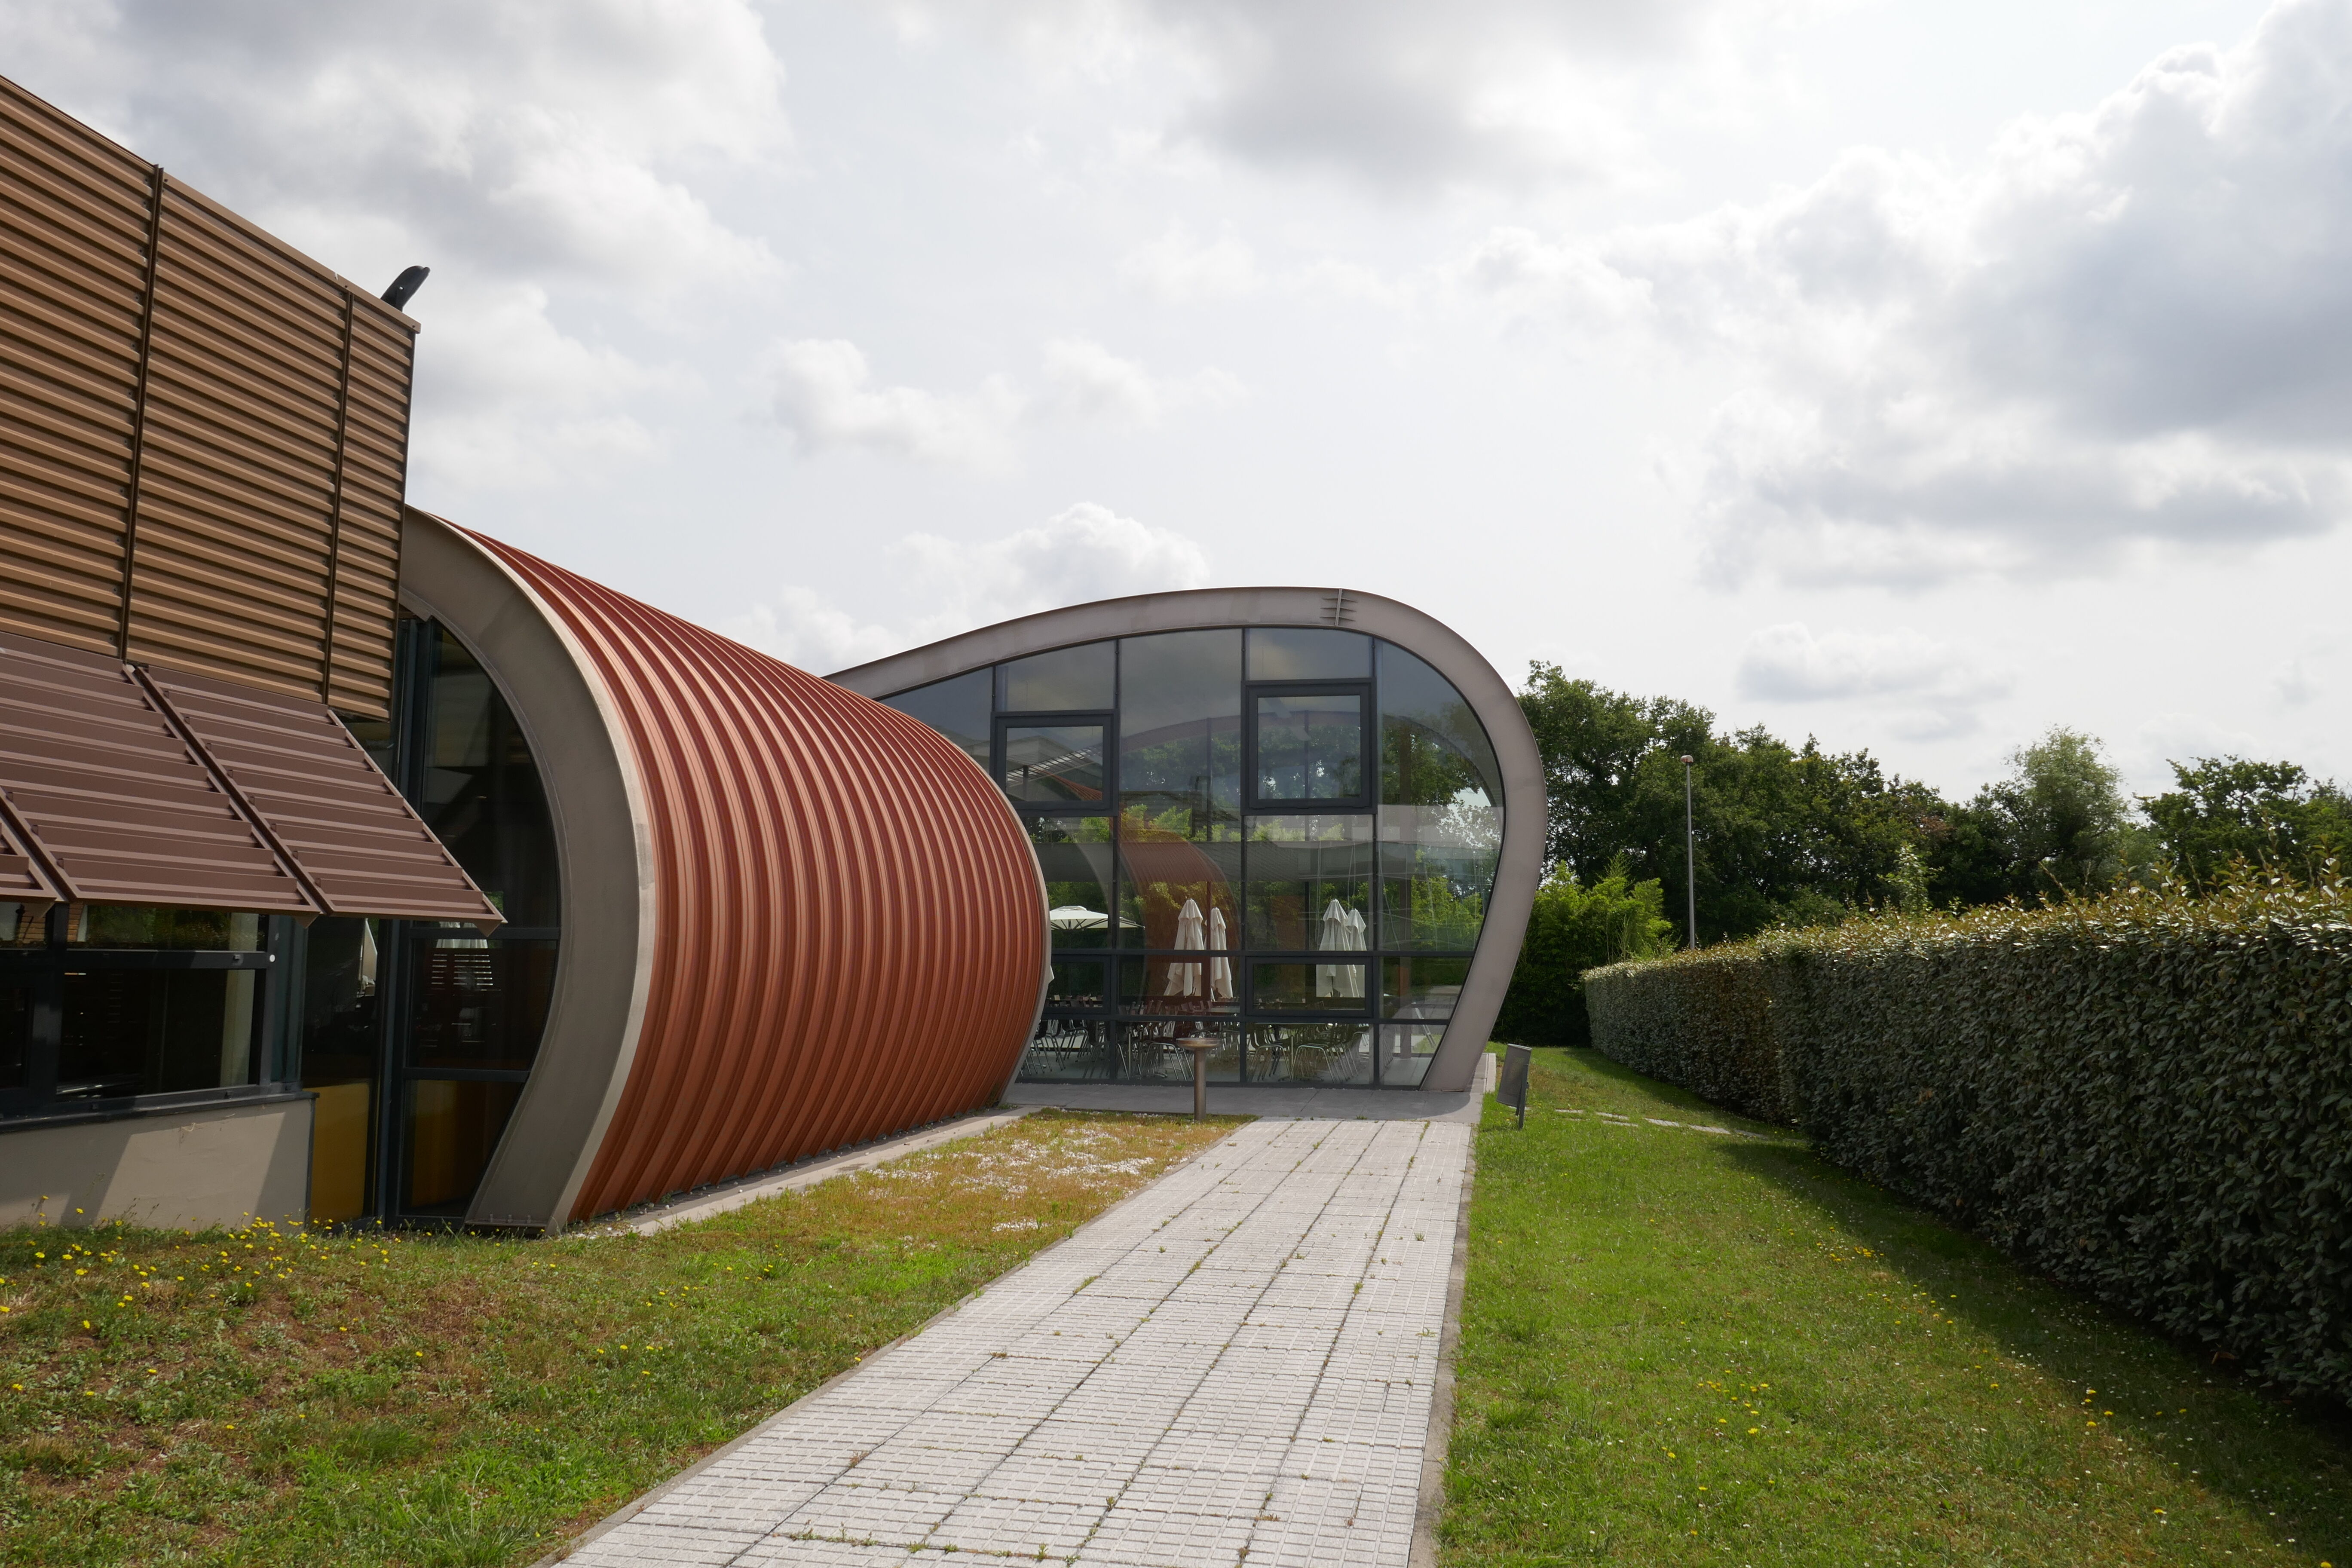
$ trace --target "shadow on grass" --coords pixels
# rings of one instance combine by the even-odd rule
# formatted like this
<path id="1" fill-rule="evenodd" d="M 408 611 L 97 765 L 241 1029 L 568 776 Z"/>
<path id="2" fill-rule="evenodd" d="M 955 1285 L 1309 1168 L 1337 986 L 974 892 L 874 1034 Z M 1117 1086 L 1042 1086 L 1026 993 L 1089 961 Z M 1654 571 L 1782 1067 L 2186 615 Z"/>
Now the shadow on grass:
<path id="1" fill-rule="evenodd" d="M 1774 1141 L 1712 1140 L 1691 1152 L 1772 1186 L 1811 1211 L 1850 1245 L 1865 1248 L 1895 1285 L 1932 1299 L 1936 1310 L 1972 1329 L 2013 1362 L 2033 1368 L 2058 1385 L 2095 1392 L 2084 1417 L 2148 1456 L 2172 1461 L 2210 1492 L 2231 1500 L 2267 1528 L 2279 1548 L 2299 1558 L 2312 1552 L 2314 1533 L 2344 1534 L 2347 1486 L 2352 1482 L 2352 1410 L 2320 1393 L 2294 1395 L 2240 1376 L 2208 1352 L 2053 1279 L 2028 1271 L 1984 1241 L 1813 1153 L 1796 1131 L 1737 1117 L 1672 1085 L 1652 1080 L 1591 1051 L 1575 1051 L 1573 1066 L 1617 1089 L 1683 1110 L 1706 1112 L 1717 1124 L 1771 1132 Z"/>

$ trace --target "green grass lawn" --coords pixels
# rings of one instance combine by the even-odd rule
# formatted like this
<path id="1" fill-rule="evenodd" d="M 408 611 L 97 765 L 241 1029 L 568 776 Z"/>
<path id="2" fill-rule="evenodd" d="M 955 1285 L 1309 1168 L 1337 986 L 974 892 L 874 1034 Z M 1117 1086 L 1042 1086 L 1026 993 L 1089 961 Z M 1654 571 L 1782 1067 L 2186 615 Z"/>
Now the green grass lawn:
<path id="1" fill-rule="evenodd" d="M 30 1563 L 524 1564 L 621 1503 L 928 1319 L 1233 1129 L 1235 1121 L 1038 1112 L 1009 1127 L 659 1236 L 522 1241 L 415 1232 L 164 1234 L 120 1228 L 0 1232 L 0 1562 Z"/>
<path id="2" fill-rule="evenodd" d="M 1443 1556 L 1447 1564 L 1916 1564 L 2305 1563 L 2352 1568 L 2352 1429 L 2341 1408 L 2284 1400 L 2007 1263 L 1992 1250 L 1815 1159 L 1794 1133 L 1735 1119 L 1587 1052 L 1538 1051 L 1526 1129 L 1490 1102 L 1479 1137 Z M 1760 1138 L 1655 1125 L 1650 1119 L 1745 1131 Z"/>

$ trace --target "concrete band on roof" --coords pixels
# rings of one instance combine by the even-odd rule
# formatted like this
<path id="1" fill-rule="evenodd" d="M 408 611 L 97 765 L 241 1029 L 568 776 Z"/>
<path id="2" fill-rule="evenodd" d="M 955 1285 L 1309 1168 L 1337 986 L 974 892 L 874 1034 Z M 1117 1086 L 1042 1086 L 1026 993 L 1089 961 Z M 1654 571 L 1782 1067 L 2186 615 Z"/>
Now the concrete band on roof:
<path id="1" fill-rule="evenodd" d="M 470 1222 L 549 1227 L 886 1135 L 991 1103 L 1024 1050 L 1045 982 L 1045 888 L 1024 831 L 999 791 L 960 749 L 918 721 L 495 541 L 412 512 L 404 595 L 464 642 L 498 683 L 533 748 L 555 820 L 563 924 L 550 1016 L 531 1076 L 467 1215 Z"/>
<path id="2" fill-rule="evenodd" d="M 571 1212 L 626 1082 L 642 1027 L 654 956 L 656 881 L 642 785 L 620 721 L 584 651 L 528 584 L 467 533 L 443 520 L 411 510 L 404 531 L 401 601 L 412 613 L 438 621 L 472 652 L 499 687 L 532 749 L 553 820 L 561 875 L 562 932 L 552 999 L 533 1070 L 474 1198 L 467 1223 L 552 1229 Z"/>
<path id="3" fill-rule="evenodd" d="M 1503 775 L 1503 837 L 1494 886 L 1467 980 L 1421 1089 L 1454 1092 L 1468 1089 L 1508 986 L 1544 866 L 1549 812 L 1541 758 L 1515 694 L 1475 648 L 1446 625 L 1401 602 L 1352 590 L 1303 587 L 1257 587 L 1177 591 L 1095 602 L 1003 622 L 837 672 L 827 679 L 867 697 L 882 698 L 992 664 L 1067 646 L 1156 632 L 1235 626 L 1292 626 L 1359 631 L 1395 644 L 1424 659 L 1461 692 L 1486 730 Z"/>

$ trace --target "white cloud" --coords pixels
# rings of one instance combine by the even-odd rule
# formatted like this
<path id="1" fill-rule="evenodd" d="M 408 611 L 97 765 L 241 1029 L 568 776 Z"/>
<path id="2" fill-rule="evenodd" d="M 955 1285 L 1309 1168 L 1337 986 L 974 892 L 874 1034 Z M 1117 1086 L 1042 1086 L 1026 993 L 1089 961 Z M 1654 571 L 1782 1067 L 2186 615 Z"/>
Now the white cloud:
<path id="1" fill-rule="evenodd" d="M 2171 50 L 2092 112 L 2016 122 L 1973 172 L 1872 152 L 1850 153 L 1824 178 L 1764 204 L 1575 247 L 1498 233 L 1463 268 L 1514 310 L 1549 310 L 1581 331 L 1633 322 L 1734 367 L 1748 388 L 1724 404 L 1686 473 L 1720 573 L 1736 577 L 1760 566 L 1792 579 L 1927 583 L 1964 571 L 2103 570 L 2136 541 L 2226 550 L 2330 528 L 2352 510 L 2352 467 L 2339 438 L 2352 390 L 2352 8 L 2336 0 L 2282 0 L 2242 48 Z"/>
<path id="2" fill-rule="evenodd" d="M 2270 679 L 2273 689 L 2281 702 L 2291 707 L 2301 707 L 2308 704 L 2319 695 L 2322 689 L 2304 658 L 2294 658 L 2275 668 Z"/>
<path id="3" fill-rule="evenodd" d="M 1738 663 L 1738 689 L 1743 698 L 1787 703 L 1859 702 L 1885 709 L 1883 721 L 1908 738 L 1945 737 L 1975 729 L 1979 707 L 2009 693 L 2015 684 L 2012 673 L 1988 668 L 1969 654 L 1907 629 L 1881 634 L 1833 629 L 1816 635 L 1802 622 L 1765 626 L 1751 636 Z"/>
<path id="4" fill-rule="evenodd" d="M 1211 576 L 1207 557 L 1196 542 L 1179 533 L 1127 518 L 1096 503 L 1081 502 L 1037 525 L 989 541 L 963 542 L 927 533 L 908 534 L 888 552 L 902 574 L 898 598 L 916 610 L 896 627 L 861 622 L 814 590 L 798 584 L 782 587 L 774 604 L 762 603 L 720 625 L 721 632 L 801 667 L 824 671 L 840 668 L 980 626 L 1052 608 L 1137 594 L 1204 586 Z"/>
<path id="5" fill-rule="evenodd" d="M 1525 186 L 1565 180 L 1623 180 L 1645 164 L 1645 129 L 1664 119 L 1713 120 L 1740 113 L 1759 92 L 1758 45 L 1793 16 L 1836 8 L 1842 0 L 1456 0 L 1444 6 L 1395 0 L 970 0 L 952 7 L 928 0 L 899 0 L 901 34 L 929 43 L 954 26 L 976 26 L 1006 40 L 1044 70 L 1118 80 L 1150 68 L 1181 80 L 1156 141 L 1195 144 L 1259 166 L 1328 170 L 1381 192 L 1422 194 L 1460 185 Z M 1633 67 L 1664 62 L 1675 72 L 1647 76 Z"/>
<path id="6" fill-rule="evenodd" d="M 1138 363 L 1119 358 L 1097 343 L 1083 340 L 1056 340 L 1045 346 L 1045 376 L 1053 392 L 1048 407 L 1077 419 L 1098 419 L 1146 426 L 1157 425 L 1167 413 L 1188 406 L 1222 405 L 1239 399 L 1244 390 L 1236 377 L 1212 367 L 1183 377 L 1155 377 Z"/>
<path id="7" fill-rule="evenodd" d="M 1022 416 L 1024 399 L 1005 380 L 992 376 L 972 395 L 942 395 L 907 386 L 875 386 L 865 355 L 854 343 L 839 340 L 804 340 L 780 344 L 772 355 L 775 416 L 804 450 L 860 449 L 988 471 L 1009 469 L 1014 459 L 1013 427 Z"/>
<path id="8" fill-rule="evenodd" d="M 1265 286 L 1253 249 L 1231 234 L 1206 243 L 1199 240 L 1180 222 L 1158 238 L 1130 251 L 1118 264 L 1122 279 L 1167 303 L 1189 303 L 1242 297 L 1258 292 Z"/>
<path id="9" fill-rule="evenodd" d="M 876 385 L 864 353 L 846 340 L 803 340 L 780 344 L 769 357 L 773 414 L 803 451 L 856 449 L 987 472 L 1006 472 L 1018 462 L 1018 437 L 1025 426 L 1055 421 L 1151 427 L 1177 409 L 1229 403 L 1244 395 L 1240 382 L 1213 367 L 1182 377 L 1161 377 L 1090 341 L 1071 339 L 1046 342 L 1041 355 L 1045 394 L 1033 396 L 1003 376 L 991 376 L 971 394 L 940 394 L 915 387 Z"/>

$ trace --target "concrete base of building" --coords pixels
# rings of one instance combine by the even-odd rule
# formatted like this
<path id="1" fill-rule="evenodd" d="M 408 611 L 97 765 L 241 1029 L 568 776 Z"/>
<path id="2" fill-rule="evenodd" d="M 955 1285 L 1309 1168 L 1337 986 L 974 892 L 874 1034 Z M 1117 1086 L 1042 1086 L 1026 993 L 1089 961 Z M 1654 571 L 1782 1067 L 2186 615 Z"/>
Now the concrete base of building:
<path id="1" fill-rule="evenodd" d="M 0 1226 L 48 1225 L 80 1228 L 113 1220 L 169 1230 L 240 1226 L 257 1220 L 299 1225 L 308 1212 L 313 1105 L 310 1095 L 301 1094 L 0 1130 Z"/>
<path id="2" fill-rule="evenodd" d="M 1210 1114 L 1307 1120 L 1418 1120 L 1477 1124 L 1484 1097 L 1494 1089 L 1496 1058 L 1484 1055 L 1470 1090 L 1456 1092 L 1341 1088 L 1211 1084 L 1207 1097 Z M 1078 1110 L 1190 1114 L 1194 1105 L 1190 1084 L 1048 1083 L 1015 1081 L 1003 1098 L 1007 1105 Z"/>

